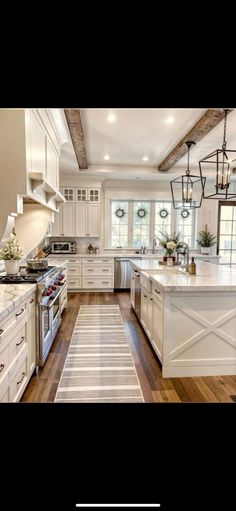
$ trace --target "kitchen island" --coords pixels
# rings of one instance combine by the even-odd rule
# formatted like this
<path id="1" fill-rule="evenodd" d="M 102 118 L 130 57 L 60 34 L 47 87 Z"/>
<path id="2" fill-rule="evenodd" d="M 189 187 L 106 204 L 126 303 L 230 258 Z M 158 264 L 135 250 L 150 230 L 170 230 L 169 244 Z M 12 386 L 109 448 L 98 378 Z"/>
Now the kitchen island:
<path id="1" fill-rule="evenodd" d="M 228 375 L 236 375 L 236 270 L 210 263 L 197 262 L 197 275 L 190 275 L 175 267 L 169 268 L 156 262 L 153 269 L 149 267 L 153 264 L 145 265 L 145 261 L 132 262 L 133 269 L 140 272 L 141 290 L 141 314 L 140 321 L 162 365 L 162 377 L 169 377 Z"/>

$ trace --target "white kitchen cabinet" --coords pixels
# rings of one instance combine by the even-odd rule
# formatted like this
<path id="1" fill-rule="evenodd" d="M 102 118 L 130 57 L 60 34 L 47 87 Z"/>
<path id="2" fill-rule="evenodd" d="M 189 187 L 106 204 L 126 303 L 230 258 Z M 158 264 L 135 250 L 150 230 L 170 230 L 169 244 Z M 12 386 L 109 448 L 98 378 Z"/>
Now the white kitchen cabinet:
<path id="1" fill-rule="evenodd" d="M 62 192 L 66 200 L 66 202 L 75 202 L 75 189 L 73 188 L 63 188 Z"/>
<path id="2" fill-rule="evenodd" d="M 86 187 L 82 188 L 77 188 L 76 191 L 76 201 L 79 202 L 85 202 L 100 203 L 100 189 L 98 188 L 89 188 Z"/>
<path id="3" fill-rule="evenodd" d="M 46 147 L 47 145 L 46 154 L 46 161 L 47 159 L 46 168 L 46 178 L 51 185 L 57 189 L 58 189 L 59 185 L 59 169 L 58 158 L 58 154 L 56 150 L 50 141 L 48 137 L 47 136 Z"/>
<path id="4" fill-rule="evenodd" d="M 34 295 L 29 299 L 28 306 L 28 318 L 27 327 L 28 349 L 28 365 L 29 375 L 27 376 L 31 376 L 35 368 L 36 364 L 36 316 L 35 299 L 35 295 Z"/>
<path id="5" fill-rule="evenodd" d="M 141 323 L 145 331 L 146 331 L 147 327 L 147 319 L 148 301 L 148 294 L 145 289 L 141 288 Z"/>
<path id="6" fill-rule="evenodd" d="M 81 202 L 76 204 L 75 208 L 76 214 L 76 228 L 75 232 L 76 237 L 100 237 L 100 204 L 96 204 L 86 203 Z"/>
<path id="7" fill-rule="evenodd" d="M 64 203 L 59 209 L 59 213 L 54 213 L 54 221 L 52 229 L 52 236 L 74 236 L 76 235 L 75 224 L 75 210 L 74 205 L 69 202 L 68 203 Z"/>
<path id="8" fill-rule="evenodd" d="M 100 235 L 100 204 L 95 204 L 90 203 L 88 204 L 87 205 L 87 232 L 88 236 L 93 237 L 99 237 Z"/>
<path id="9" fill-rule="evenodd" d="M 150 340 L 152 339 L 152 335 L 153 325 L 152 326 L 153 320 L 153 299 L 152 295 L 149 294 L 148 297 L 147 311 L 146 326 L 146 333 Z"/>
<path id="10" fill-rule="evenodd" d="M 155 298 L 153 295 L 153 306 L 152 327 L 152 334 L 151 339 L 152 343 L 160 361 L 162 361 L 162 354 L 163 332 L 163 306 L 162 302 L 159 298 L 155 296 Z"/>
<path id="11" fill-rule="evenodd" d="M 82 203 L 76 204 L 75 209 L 76 213 L 75 215 L 76 233 L 76 237 L 86 237 L 87 235 L 87 206 L 86 202 L 84 203 L 80 202 Z"/>
<path id="12" fill-rule="evenodd" d="M 38 118 L 35 112 L 32 109 L 30 112 L 30 138 L 31 144 L 30 148 L 31 160 L 31 168 L 32 172 L 42 172 L 46 178 L 46 135 Z"/>
<path id="13" fill-rule="evenodd" d="M 90 188 L 88 190 L 88 198 L 89 202 L 98 203 L 100 202 L 100 189 Z"/>
<path id="14" fill-rule="evenodd" d="M 87 188 L 77 188 L 76 191 L 76 201 L 79 202 L 87 202 L 88 198 L 87 193 Z"/>

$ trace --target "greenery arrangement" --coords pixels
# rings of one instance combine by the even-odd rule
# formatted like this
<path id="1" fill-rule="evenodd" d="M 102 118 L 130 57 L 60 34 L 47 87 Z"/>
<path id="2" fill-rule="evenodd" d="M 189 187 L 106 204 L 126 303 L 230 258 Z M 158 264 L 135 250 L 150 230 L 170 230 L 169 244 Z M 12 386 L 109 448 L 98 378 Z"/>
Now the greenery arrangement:
<path id="1" fill-rule="evenodd" d="M 180 232 L 178 233 L 174 233 L 170 236 L 167 232 L 159 231 L 162 237 L 163 238 L 156 238 L 159 240 L 160 246 L 164 248 L 166 251 L 166 255 L 167 255 L 171 256 L 178 248 L 182 247 L 182 243 L 180 241 Z"/>
<path id="2" fill-rule="evenodd" d="M 0 259 L 7 260 L 17 260 L 21 259 L 22 255 L 22 251 L 20 249 L 18 241 L 16 238 L 16 236 L 12 233 L 9 240 L 8 240 L 0 251 Z"/>
<path id="3" fill-rule="evenodd" d="M 211 234 L 208 228 L 207 224 L 206 224 L 204 229 L 199 232 L 200 239 L 196 241 L 198 242 L 198 244 L 202 247 L 210 247 L 212 246 L 217 242 L 213 240 L 217 239 L 215 238 L 217 237 L 212 234 Z"/>

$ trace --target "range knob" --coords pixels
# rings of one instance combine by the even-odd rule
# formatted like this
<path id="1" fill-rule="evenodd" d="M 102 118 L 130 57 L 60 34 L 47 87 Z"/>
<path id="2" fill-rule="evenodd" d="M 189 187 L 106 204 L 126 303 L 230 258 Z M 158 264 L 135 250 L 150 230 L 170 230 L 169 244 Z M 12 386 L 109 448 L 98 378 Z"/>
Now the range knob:
<path id="1" fill-rule="evenodd" d="M 51 286 L 52 291 L 53 290 L 56 290 L 57 286 L 55 284 Z"/>

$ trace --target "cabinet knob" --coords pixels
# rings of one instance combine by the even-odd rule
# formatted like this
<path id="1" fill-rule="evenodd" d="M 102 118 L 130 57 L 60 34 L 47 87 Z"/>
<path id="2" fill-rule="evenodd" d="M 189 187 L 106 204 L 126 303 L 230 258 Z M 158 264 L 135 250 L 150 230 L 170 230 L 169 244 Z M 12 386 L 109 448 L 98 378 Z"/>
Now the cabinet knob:
<path id="1" fill-rule="evenodd" d="M 0 374 L 2 372 L 5 366 L 5 364 L 0 364 Z"/>

